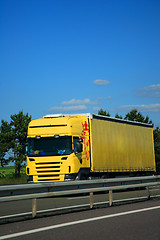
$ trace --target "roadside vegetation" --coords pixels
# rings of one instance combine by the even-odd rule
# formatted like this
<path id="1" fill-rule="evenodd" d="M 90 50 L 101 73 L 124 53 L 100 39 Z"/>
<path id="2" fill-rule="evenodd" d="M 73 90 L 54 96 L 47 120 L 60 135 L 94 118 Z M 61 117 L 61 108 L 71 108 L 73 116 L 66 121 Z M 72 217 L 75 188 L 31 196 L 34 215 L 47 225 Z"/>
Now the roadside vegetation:
<path id="1" fill-rule="evenodd" d="M 9 184 L 16 184 L 27 183 L 27 176 L 25 171 L 25 167 L 23 167 L 21 168 L 20 177 L 15 177 L 15 167 L 13 166 L 8 166 L 2 167 L 1 165 L 0 170 L 0 185 Z"/>
<path id="2" fill-rule="evenodd" d="M 26 158 L 27 136 L 27 131 L 28 125 L 31 120 L 31 116 L 27 115 L 29 114 L 24 114 L 23 111 L 19 111 L 19 113 L 10 116 L 11 120 L 8 122 L 3 120 L 1 121 L 0 130 L 0 180 L 0 184 L 14 184 L 23 183 L 27 182 L 27 177 L 25 172 Z M 9 166 L 13 164 L 13 167 Z"/>

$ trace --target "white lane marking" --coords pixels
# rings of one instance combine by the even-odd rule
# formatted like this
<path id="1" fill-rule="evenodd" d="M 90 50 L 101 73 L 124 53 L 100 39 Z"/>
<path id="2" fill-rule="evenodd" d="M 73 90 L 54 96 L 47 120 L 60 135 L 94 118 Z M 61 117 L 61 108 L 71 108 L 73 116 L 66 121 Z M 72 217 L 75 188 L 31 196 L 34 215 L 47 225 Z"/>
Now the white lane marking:
<path id="1" fill-rule="evenodd" d="M 104 216 L 97 217 L 85 219 L 72 222 L 64 223 L 51 226 L 45 227 L 40 228 L 26 231 L 12 234 L 1 236 L 0 235 L 0 240 L 8 239 L 12 238 L 26 235 L 40 232 L 45 231 L 46 231 L 58 228 L 70 226 L 78 224 L 90 222 L 95 221 L 101 220 L 105 219 L 110 218 L 121 216 L 137 213 L 148 211 L 159 209 L 160 209 L 160 206 L 157 206 L 153 207 L 140 209 L 124 212 L 113 214 L 108 215 Z"/>

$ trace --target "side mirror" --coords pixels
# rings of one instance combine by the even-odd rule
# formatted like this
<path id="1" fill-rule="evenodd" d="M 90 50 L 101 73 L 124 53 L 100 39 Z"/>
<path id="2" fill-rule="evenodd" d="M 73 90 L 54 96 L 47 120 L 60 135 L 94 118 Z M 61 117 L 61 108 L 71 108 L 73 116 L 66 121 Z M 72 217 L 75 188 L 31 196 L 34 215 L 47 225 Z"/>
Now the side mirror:
<path id="1" fill-rule="evenodd" d="M 77 152 L 79 153 L 83 151 L 83 145 L 79 142 L 77 142 Z"/>

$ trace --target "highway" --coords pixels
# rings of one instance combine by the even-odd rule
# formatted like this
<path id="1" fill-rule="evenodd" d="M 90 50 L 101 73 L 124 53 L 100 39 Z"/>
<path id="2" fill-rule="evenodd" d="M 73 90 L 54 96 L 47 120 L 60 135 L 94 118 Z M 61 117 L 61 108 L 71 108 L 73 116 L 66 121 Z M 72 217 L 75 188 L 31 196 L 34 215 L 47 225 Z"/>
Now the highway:
<path id="1" fill-rule="evenodd" d="M 103 208 L 99 208 L 95 209 L 64 214 L 59 215 L 33 219 L 32 220 L 22 221 L 0 225 L 0 240 L 5 239 L 16 239 L 20 240 L 25 239 L 39 239 L 37 240 L 46 239 L 54 239 L 58 240 L 63 239 L 67 240 L 74 239 L 79 240 L 81 239 L 86 240 L 90 239 L 95 240 L 105 239 L 110 240 L 121 240 L 119 239 L 128 240 L 145 240 L 160 240 L 160 200 L 152 200 L 116 206 Z"/>

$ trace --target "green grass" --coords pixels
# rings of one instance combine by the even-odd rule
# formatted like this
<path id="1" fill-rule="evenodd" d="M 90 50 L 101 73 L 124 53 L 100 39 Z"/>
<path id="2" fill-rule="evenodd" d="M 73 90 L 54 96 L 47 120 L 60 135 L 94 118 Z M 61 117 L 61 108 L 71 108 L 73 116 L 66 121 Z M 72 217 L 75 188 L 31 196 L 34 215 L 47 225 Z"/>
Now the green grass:
<path id="1" fill-rule="evenodd" d="M 16 175 L 14 174 L 15 170 L 15 167 L 13 166 L 9 166 L 5 167 L 0 167 L 0 185 L 11 184 L 16 184 L 27 183 L 27 176 L 25 172 L 25 167 L 22 167 L 21 170 L 21 176 L 19 178 L 14 176 Z"/>

